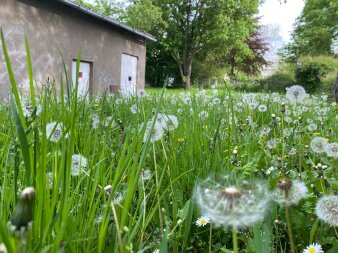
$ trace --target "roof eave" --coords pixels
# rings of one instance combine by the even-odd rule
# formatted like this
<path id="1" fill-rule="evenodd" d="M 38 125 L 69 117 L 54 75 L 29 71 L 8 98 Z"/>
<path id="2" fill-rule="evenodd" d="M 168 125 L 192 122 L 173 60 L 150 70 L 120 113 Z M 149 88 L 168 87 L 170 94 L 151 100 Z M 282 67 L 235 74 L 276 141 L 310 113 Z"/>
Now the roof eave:
<path id="1" fill-rule="evenodd" d="M 157 41 L 155 37 L 151 35 L 144 32 L 139 31 L 131 27 L 118 22 L 97 12 L 93 11 L 90 9 L 80 4 L 78 4 L 70 0 L 56 0 L 58 1 L 74 8 L 84 13 L 95 17 L 99 19 L 109 23 L 113 25 L 128 31 L 139 36 L 144 38 L 150 41 L 156 42 Z"/>

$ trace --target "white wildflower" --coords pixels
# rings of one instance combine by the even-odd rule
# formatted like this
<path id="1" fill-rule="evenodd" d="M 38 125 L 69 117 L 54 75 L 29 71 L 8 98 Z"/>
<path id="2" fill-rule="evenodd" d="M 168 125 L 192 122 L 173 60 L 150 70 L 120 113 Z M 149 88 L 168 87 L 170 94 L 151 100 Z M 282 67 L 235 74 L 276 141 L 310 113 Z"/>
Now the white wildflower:
<path id="1" fill-rule="evenodd" d="M 72 157 L 72 163 L 71 172 L 72 176 L 78 176 L 82 171 L 86 171 L 87 169 L 87 158 L 79 154 L 74 154 Z"/>
<path id="2" fill-rule="evenodd" d="M 325 196 L 321 198 L 317 201 L 316 208 L 316 213 L 318 218 L 331 226 L 337 227 L 338 225 L 338 196 L 334 195 L 330 195 L 332 196 Z"/>

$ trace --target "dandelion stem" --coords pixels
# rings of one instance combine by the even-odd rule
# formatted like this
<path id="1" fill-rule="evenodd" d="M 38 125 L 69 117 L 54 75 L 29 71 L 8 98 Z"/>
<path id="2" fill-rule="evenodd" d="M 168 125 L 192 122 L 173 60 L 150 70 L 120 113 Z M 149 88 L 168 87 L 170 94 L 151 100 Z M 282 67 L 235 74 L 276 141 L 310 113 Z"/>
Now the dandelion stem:
<path id="1" fill-rule="evenodd" d="M 233 247 L 233 253 L 237 253 L 239 252 L 238 249 L 238 244 L 237 231 L 235 227 L 233 227 L 232 230 Z"/>
<path id="2" fill-rule="evenodd" d="M 287 207 L 285 204 L 285 213 L 287 225 L 287 230 L 289 238 L 290 247 L 291 249 L 291 253 L 296 253 L 295 245 L 293 239 L 292 231 L 291 222 L 289 211 L 288 205 Z"/>
<path id="3" fill-rule="evenodd" d="M 114 203 L 115 202 L 111 202 L 111 207 L 113 215 L 114 222 L 117 235 L 118 239 L 118 244 L 120 253 L 123 253 L 123 246 L 120 232 L 119 225 L 117 217 L 115 208 Z"/>
<path id="4" fill-rule="evenodd" d="M 155 149 L 155 145 L 153 142 L 153 150 L 154 162 L 155 172 L 156 188 L 159 187 L 158 173 L 157 169 L 156 154 Z M 161 210 L 160 199 L 159 194 L 157 194 L 157 198 L 158 206 L 159 215 L 160 225 L 161 233 L 163 236 L 163 222 Z"/>
<path id="5" fill-rule="evenodd" d="M 212 241 L 212 222 L 210 225 L 209 240 L 209 253 L 213 252 L 211 251 L 211 247 L 212 243 L 211 245 Z"/>

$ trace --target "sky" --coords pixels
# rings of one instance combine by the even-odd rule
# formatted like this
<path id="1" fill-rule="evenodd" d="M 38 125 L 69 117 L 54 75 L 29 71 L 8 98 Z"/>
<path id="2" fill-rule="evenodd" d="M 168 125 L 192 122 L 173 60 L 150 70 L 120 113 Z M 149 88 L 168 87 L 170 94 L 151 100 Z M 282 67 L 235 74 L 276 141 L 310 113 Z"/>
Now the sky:
<path id="1" fill-rule="evenodd" d="M 259 16 L 262 16 L 261 20 L 262 24 L 279 24 L 281 29 L 280 34 L 287 43 L 290 39 L 290 36 L 293 28 L 292 24 L 293 25 L 296 19 L 300 14 L 304 5 L 304 0 L 289 0 L 285 3 L 280 4 L 278 0 L 266 0 L 266 2 L 260 7 L 259 12 L 260 10 Z"/>

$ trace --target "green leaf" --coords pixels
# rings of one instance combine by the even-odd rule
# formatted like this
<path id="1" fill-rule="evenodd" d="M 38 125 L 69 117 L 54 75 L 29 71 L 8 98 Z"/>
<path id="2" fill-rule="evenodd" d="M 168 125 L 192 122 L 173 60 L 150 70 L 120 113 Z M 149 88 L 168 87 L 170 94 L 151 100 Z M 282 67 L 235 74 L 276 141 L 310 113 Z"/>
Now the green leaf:
<path id="1" fill-rule="evenodd" d="M 178 212 L 178 217 L 183 220 L 185 220 L 187 217 L 189 213 L 190 205 L 191 200 L 189 199 L 185 204 L 182 210 L 181 208 Z"/>

